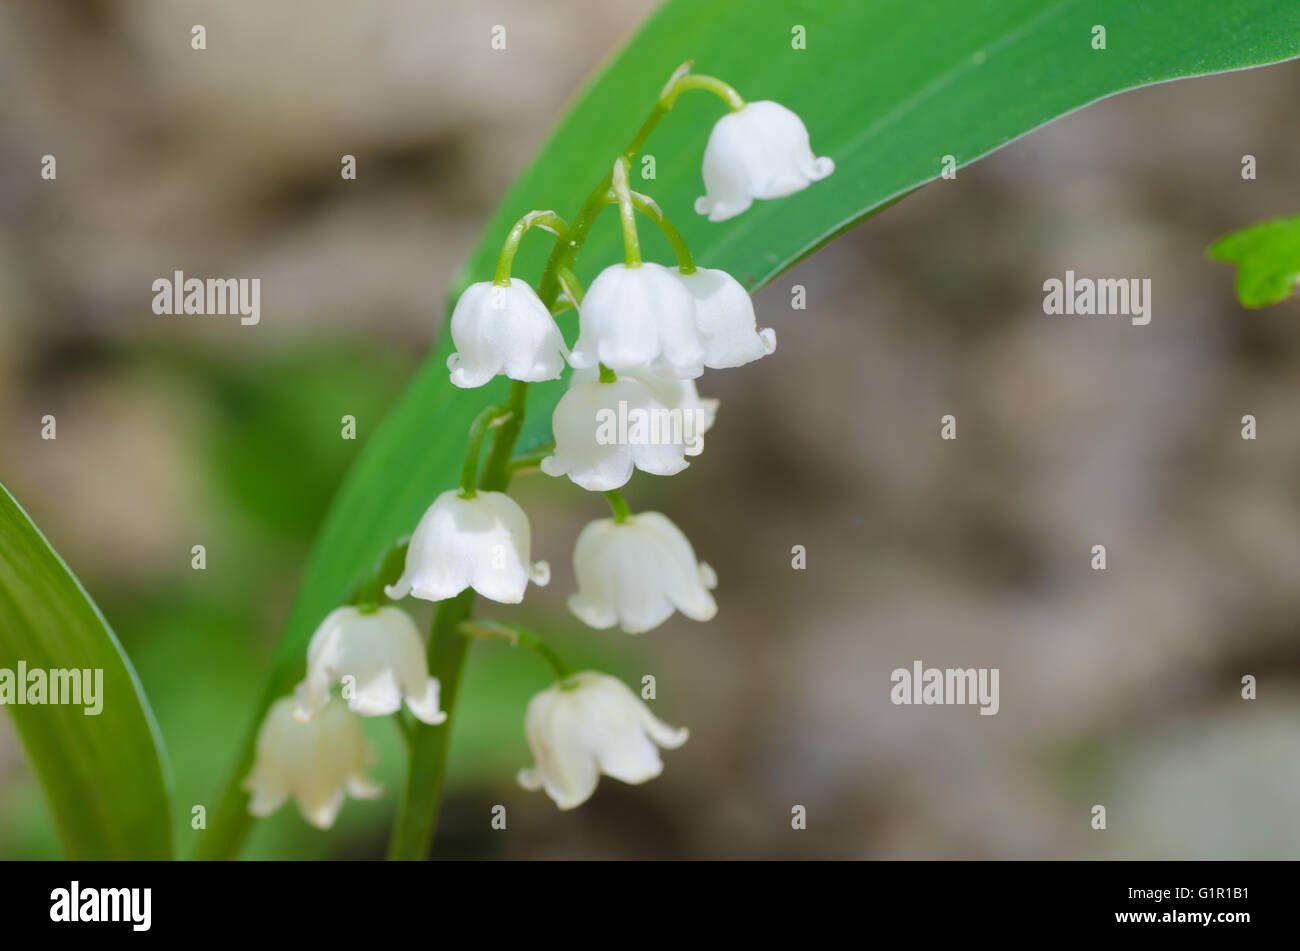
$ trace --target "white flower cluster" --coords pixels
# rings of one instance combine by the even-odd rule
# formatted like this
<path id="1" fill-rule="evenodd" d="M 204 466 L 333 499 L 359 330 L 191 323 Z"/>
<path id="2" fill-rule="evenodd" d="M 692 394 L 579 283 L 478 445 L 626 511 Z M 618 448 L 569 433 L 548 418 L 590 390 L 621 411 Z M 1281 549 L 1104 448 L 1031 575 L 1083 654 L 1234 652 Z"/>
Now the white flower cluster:
<path id="1" fill-rule="evenodd" d="M 447 361 L 453 385 L 480 387 L 500 374 L 523 384 L 558 379 L 569 364 L 573 377 L 553 413 L 554 450 L 539 463 L 544 473 L 611 496 L 615 517 L 593 520 L 579 533 L 573 555 L 577 591 L 567 600 L 571 612 L 588 626 L 636 634 L 653 630 L 676 612 L 700 622 L 714 617 L 716 576 L 673 522 L 658 512 L 631 513 L 618 493 L 636 471 L 672 476 L 703 450 L 702 436 L 715 422 L 719 401 L 700 398 L 694 382 L 707 369 L 739 367 L 775 352 L 775 332 L 758 328 L 750 296 L 740 282 L 720 269 L 696 268 L 684 252 L 675 268 L 639 260 L 629 195 L 616 163 L 613 190 L 632 229 L 627 262 L 604 268 L 583 295 L 573 279 L 564 289 L 578 310 L 577 341 L 570 352 L 547 304 L 530 285 L 508 275 L 514 247 L 507 246 L 495 280 L 470 285 L 454 307 L 449 327 L 456 350 Z M 371 796 L 378 790 L 363 777 L 370 755 L 356 717 L 394 714 L 404 705 L 423 724 L 442 723 L 438 680 L 429 676 L 424 643 L 409 615 L 394 606 L 363 605 L 339 607 L 322 621 L 309 645 L 306 676 L 295 694 L 273 705 L 258 736 L 256 763 L 246 782 L 253 814 L 265 815 L 293 796 L 305 818 L 322 828 L 331 825 L 346 795 Z M 601 773 L 628 783 L 643 783 L 663 770 L 658 748 L 677 748 L 688 735 L 661 722 L 623 682 L 592 670 L 571 674 L 557 665 L 557 682 L 529 703 L 523 725 L 535 763 L 517 776 L 523 787 L 544 790 L 561 809 L 572 809 L 592 796 Z M 522 602 L 528 584 L 547 585 L 549 566 L 531 561 L 530 523 L 520 506 L 504 492 L 476 489 L 478 441 L 473 440 L 463 486 L 440 494 L 417 524 L 406 550 L 404 571 L 385 594 L 441 602 L 467 590 L 505 605 Z M 733 111 L 715 124 L 704 154 L 705 194 L 695 208 L 714 222 L 737 216 L 756 200 L 787 196 L 832 173 L 832 160 L 813 156 L 804 124 L 793 112 L 770 101 L 745 104 L 736 96 Z M 556 219 L 552 212 L 534 212 L 515 227 L 513 243 L 533 221 Z"/>
<path id="2" fill-rule="evenodd" d="M 347 793 L 356 798 L 375 798 L 382 790 L 363 775 L 375 755 L 364 736 L 357 716 L 384 716 L 398 711 L 403 703 L 418 720 L 432 725 L 443 722 L 447 715 L 439 709 L 439 681 L 428 674 L 424 645 L 415 624 L 405 612 L 390 605 L 367 610 L 347 605 L 333 610 L 320 624 L 309 643 L 306 678 L 298 685 L 294 697 L 283 697 L 272 706 L 257 737 L 255 766 L 243 785 L 250 794 L 249 810 L 256 816 L 270 815 L 292 796 L 304 818 L 321 829 L 332 826 Z M 331 696 L 333 685 L 342 683 L 342 699 Z"/>

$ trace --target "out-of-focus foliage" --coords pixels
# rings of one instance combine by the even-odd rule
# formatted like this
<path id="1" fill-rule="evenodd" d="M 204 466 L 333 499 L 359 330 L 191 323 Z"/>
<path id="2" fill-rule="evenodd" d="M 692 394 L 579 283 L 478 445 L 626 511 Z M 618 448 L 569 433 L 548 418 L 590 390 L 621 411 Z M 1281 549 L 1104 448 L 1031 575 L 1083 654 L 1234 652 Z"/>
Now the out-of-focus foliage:
<path id="1" fill-rule="evenodd" d="M 1300 278 L 1300 215 L 1259 223 L 1224 236 L 1209 247 L 1206 252 L 1211 259 L 1237 264 L 1236 294 L 1241 303 L 1248 308 L 1259 308 L 1280 302 L 1290 296 Z"/>

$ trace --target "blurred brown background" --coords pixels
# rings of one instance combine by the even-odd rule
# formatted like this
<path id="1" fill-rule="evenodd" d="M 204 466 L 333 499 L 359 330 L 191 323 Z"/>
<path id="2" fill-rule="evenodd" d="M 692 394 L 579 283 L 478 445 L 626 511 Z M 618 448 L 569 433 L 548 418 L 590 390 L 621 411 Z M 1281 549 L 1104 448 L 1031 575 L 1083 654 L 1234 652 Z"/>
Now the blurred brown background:
<path id="1" fill-rule="evenodd" d="M 1295 857 L 1300 854 L 1300 414 L 1300 307 L 1244 312 L 1232 298 L 1232 271 L 1202 257 L 1212 238 L 1258 219 L 1294 212 L 1300 63 L 1130 92 L 1070 116 L 892 207 L 784 275 L 755 298 L 761 322 L 778 330 L 778 353 L 739 372 L 706 375 L 700 390 L 724 401 L 706 453 L 673 481 L 634 480 L 633 506 L 667 511 L 720 574 L 719 618 L 706 626 L 678 618 L 648 635 L 582 631 L 563 612 L 573 537 L 602 506 L 566 484 L 534 475 L 517 488 L 534 525 L 535 551 L 557 570 L 537 609 L 574 663 L 658 678 L 657 714 L 693 733 L 657 781 L 635 788 L 604 779 L 593 801 L 571 814 L 516 786 L 525 702 L 547 679 L 534 660 L 492 643 L 474 649 L 437 853 L 519 858 Z M 0 7 L 0 474 L 101 604 L 137 667 L 161 724 L 176 781 L 179 843 L 188 852 L 190 804 L 209 802 L 246 722 L 318 521 L 359 444 L 339 440 L 338 416 L 356 414 L 363 439 L 435 340 L 448 282 L 499 197 L 579 84 L 654 4 L 650 2 L 218 4 L 150 1 L 128 4 L 51 2 Z M 378 803 L 349 803 L 333 833 L 312 832 L 289 807 L 256 829 L 249 856 L 380 856 L 402 764 L 388 723 L 371 723 L 391 792 Z M 173 271 L 263 278 L 262 326 L 157 318 L 149 284 Z M 0 858 L 57 856 L 42 800 L 6 719 L 0 718 Z M 891 705 L 889 672 L 919 659 L 928 666 L 1001 668 L 1001 711 Z M 1152 278 L 1153 321 L 1043 315 L 1042 282 L 1069 269 L 1082 276 Z M 465 42 L 510 23 L 508 57 Z M 358 156 L 358 181 L 340 181 L 340 155 Z M 939 440 L 939 418 L 957 416 L 958 441 Z M 208 51 L 190 50 L 191 24 L 207 26 Z M 506 833 L 488 827 L 494 803 L 510 810 Z M 58 440 L 39 440 L 43 414 L 58 416 Z M 208 571 L 189 569 L 194 543 L 208 546 Z M 1107 545 L 1109 570 L 1090 570 L 1092 545 Z M 43 154 L 57 156 L 58 182 L 40 180 Z M 1092 804 L 1107 806 L 1108 830 L 1089 829 Z M 808 830 L 790 830 L 791 805 L 807 806 Z M 1259 700 L 1240 699 L 1242 675 L 1258 677 Z M 791 285 L 807 287 L 808 310 L 790 309 Z M 1258 181 L 1240 179 L 1245 153 L 1258 157 Z M 1242 415 L 1258 418 L 1259 439 L 1240 439 Z M 792 545 L 807 546 L 807 571 L 790 569 Z"/>

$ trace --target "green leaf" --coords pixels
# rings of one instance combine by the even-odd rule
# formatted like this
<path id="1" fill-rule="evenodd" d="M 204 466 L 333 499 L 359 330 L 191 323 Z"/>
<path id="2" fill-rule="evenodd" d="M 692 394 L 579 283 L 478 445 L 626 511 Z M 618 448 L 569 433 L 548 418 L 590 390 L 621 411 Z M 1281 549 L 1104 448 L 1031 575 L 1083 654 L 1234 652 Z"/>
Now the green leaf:
<path id="1" fill-rule="evenodd" d="M 704 143 L 723 106 L 707 93 L 688 93 L 654 132 L 642 153 L 655 156 L 655 179 L 645 180 L 640 159 L 632 167 L 633 186 L 652 195 L 682 231 L 700 265 L 725 269 L 756 288 L 840 232 L 939 175 L 945 155 L 963 166 L 1053 119 L 1116 92 L 1164 80 L 1275 62 L 1300 54 L 1300 14 L 1294 0 L 1087 0 L 929 0 L 923 4 L 882 0 L 747 0 L 669 0 L 582 92 L 534 161 L 510 189 L 452 288 L 491 278 L 498 249 L 513 221 L 532 208 L 550 208 L 569 218 L 638 129 L 669 75 L 683 60 L 734 85 L 747 100 L 773 99 L 793 109 L 806 121 L 816 154 L 834 158 L 834 175 L 785 200 L 759 202 L 738 218 L 715 225 L 694 214 Z M 445 364 L 450 348 L 445 328 L 439 345 L 357 460 L 329 511 L 281 643 L 265 702 L 289 691 L 302 674 L 306 644 L 314 627 L 394 536 L 410 531 L 435 494 L 455 484 L 467 427 L 480 408 L 507 396 L 503 379 L 476 391 L 460 391 L 449 384 Z M 200 855 L 231 855 L 248 822 L 236 781 L 249 765 L 248 753 L 233 769 L 221 811 Z M 622 254 L 616 216 L 608 211 L 593 231 L 577 265 L 584 282 Z M 562 383 L 531 386 L 521 451 L 545 441 Z M 540 233 L 531 233 L 516 260 L 515 275 L 536 281 L 548 249 Z M 640 230 L 647 259 L 670 260 L 667 244 L 644 223 Z M 776 372 L 781 352 L 747 372 Z M 1093 49 L 1094 25 L 1106 27 L 1106 49 Z M 794 49 L 794 26 L 803 28 L 807 49 Z M 572 341 L 574 315 L 558 318 Z M 557 556 L 545 540 L 538 548 Z"/>
<path id="2" fill-rule="evenodd" d="M 103 616 L 75 577 L 10 493 L 0 484 L 0 668 L 16 672 L 21 661 L 28 671 L 57 669 L 102 670 L 98 715 L 88 715 L 86 703 L 29 705 L 6 704 L 45 793 L 66 855 L 75 859 L 164 859 L 172 857 L 169 787 L 158 730 L 133 668 Z"/>
<path id="3" fill-rule="evenodd" d="M 1211 245 L 1206 252 L 1211 259 L 1237 264 L 1236 294 L 1241 303 L 1248 308 L 1258 308 L 1277 303 L 1290 296 L 1300 278 L 1300 215 L 1263 222 L 1226 235 Z"/>

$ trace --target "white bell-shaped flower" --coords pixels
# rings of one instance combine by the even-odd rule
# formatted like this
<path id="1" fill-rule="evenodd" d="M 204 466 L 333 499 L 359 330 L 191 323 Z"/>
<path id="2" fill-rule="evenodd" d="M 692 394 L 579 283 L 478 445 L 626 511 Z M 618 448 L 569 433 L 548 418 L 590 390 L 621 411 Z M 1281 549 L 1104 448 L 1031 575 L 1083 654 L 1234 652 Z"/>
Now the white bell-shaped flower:
<path id="1" fill-rule="evenodd" d="M 481 387 L 501 372 L 514 380 L 532 382 L 558 379 L 564 370 L 566 348 L 558 327 L 539 297 L 527 282 L 512 278 L 509 286 L 485 282 L 472 284 L 460 297 L 453 311 L 450 325 L 451 335 L 457 350 L 448 359 L 451 382 L 460 388 Z"/>
<path id="2" fill-rule="evenodd" d="M 694 300 L 676 276 L 676 270 L 647 261 L 636 268 L 617 263 L 604 269 L 590 285 L 579 309 L 579 337 L 568 360 L 576 368 L 589 368 L 601 363 L 616 372 L 653 364 L 657 372 L 679 378 L 693 379 L 703 374 L 705 350 L 696 325 Z"/>
<path id="3" fill-rule="evenodd" d="M 676 749 L 690 736 L 686 728 L 675 729 L 660 721 L 640 699 L 620 680 L 598 672 L 584 671 L 571 676 L 533 697 L 525 713 L 525 734 L 536 764 L 519 772 L 518 781 L 526 790 L 544 789 L 560 809 L 572 809 L 586 801 L 595 790 L 601 773 L 630 784 L 640 784 L 659 775 L 664 767 L 657 747 Z"/>
<path id="4" fill-rule="evenodd" d="M 698 562 L 688 539 L 667 517 L 655 511 L 633 514 L 620 523 L 611 517 L 590 522 L 579 535 L 574 549 L 574 566 L 578 592 L 567 601 L 571 611 L 587 625 L 601 630 L 618 624 L 627 634 L 647 632 L 664 622 L 676 610 L 697 621 L 710 621 L 718 609 L 710 590 L 716 586 L 717 576 L 707 563 Z"/>
<path id="5" fill-rule="evenodd" d="M 577 485 L 591 491 L 610 491 L 626 484 L 635 468 L 656 475 L 672 475 L 689 466 L 684 457 L 687 442 L 680 412 L 675 417 L 669 408 L 655 398 L 650 386 L 631 375 L 610 383 L 573 381 L 553 412 L 554 453 L 541 461 L 541 470 L 550 476 L 567 476 Z"/>
<path id="6" fill-rule="evenodd" d="M 722 270 L 701 268 L 690 274 L 677 273 L 678 278 L 692 295 L 696 305 L 696 324 L 704 349 L 704 365 L 713 369 L 738 367 L 772 353 L 776 346 L 775 331 L 769 328 L 756 329 L 756 317 L 749 293 L 740 282 Z"/>
<path id="7" fill-rule="evenodd" d="M 638 380 L 646 385 L 655 399 L 668 410 L 667 429 L 671 433 L 681 430 L 683 451 L 686 456 L 699 455 L 703 450 L 703 436 L 714 425 L 720 404 L 719 399 L 701 397 L 694 381 L 664 376 L 646 367 L 623 371 L 622 377 Z M 596 369 L 574 370 L 572 377 L 572 383 L 597 382 L 599 375 Z"/>
<path id="8" fill-rule="evenodd" d="M 327 706 L 334 683 L 344 682 L 343 697 L 352 711 L 363 716 L 383 716 L 399 711 L 403 699 L 416 718 L 431 725 L 445 721 L 447 715 L 439 709 L 439 681 L 428 674 L 425 649 L 416 626 L 407 613 L 389 605 L 367 612 L 353 606 L 342 606 L 331 612 L 318 627 L 308 647 L 306 679 L 298 685 L 296 714 L 302 721 L 316 716 Z"/>
<path id="9" fill-rule="evenodd" d="M 832 158 L 814 156 L 808 131 L 799 116 L 784 106 L 771 101 L 755 101 L 720 118 L 713 128 L 705 148 L 702 173 L 707 194 L 695 202 L 696 213 L 707 215 L 710 221 L 722 221 L 739 215 L 750 207 L 754 199 L 773 199 L 791 195 L 830 175 L 835 167 Z"/>
<path id="10" fill-rule="evenodd" d="M 452 597 L 469 587 L 488 599 L 504 603 L 519 603 L 530 580 L 540 586 L 549 582 L 549 567 L 546 562 L 530 563 L 530 527 L 525 513 L 514 500 L 502 492 L 480 491 L 472 498 L 462 498 L 456 489 L 441 493 L 423 516 L 410 540 L 403 574 L 396 584 L 384 588 L 390 598 L 397 599 L 410 594 L 423 600 L 438 601 Z"/>
<path id="11" fill-rule="evenodd" d="M 366 768 L 374 761 L 374 752 L 366 740 L 358 718 L 340 701 L 334 698 L 314 717 L 305 723 L 295 718 L 295 699 L 286 696 L 273 703 L 258 733 L 254 766 L 242 785 L 250 795 L 248 811 L 259 818 L 275 813 L 288 798 L 293 797 L 303 818 L 318 828 L 327 829 L 333 824 L 348 794 L 358 799 L 378 798 L 383 790 L 365 775 Z"/>

